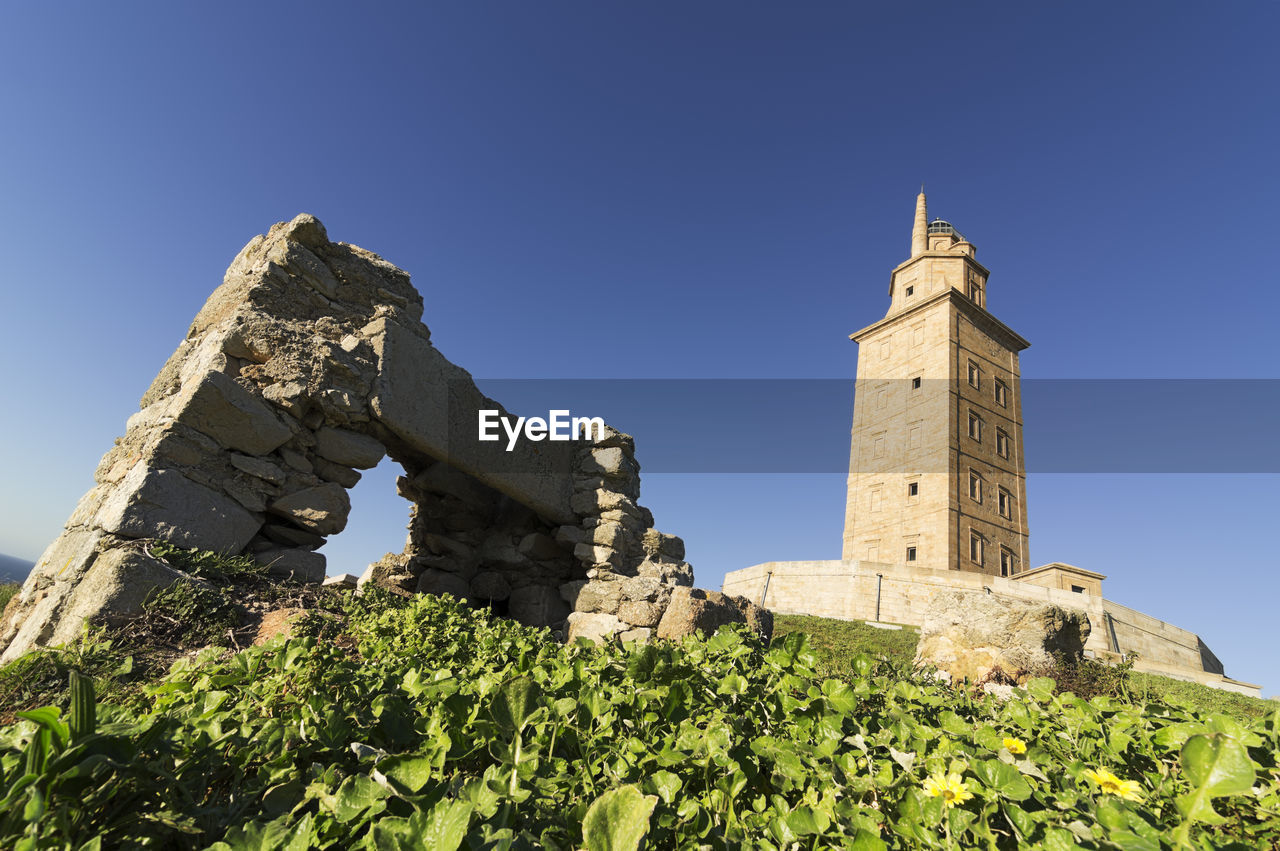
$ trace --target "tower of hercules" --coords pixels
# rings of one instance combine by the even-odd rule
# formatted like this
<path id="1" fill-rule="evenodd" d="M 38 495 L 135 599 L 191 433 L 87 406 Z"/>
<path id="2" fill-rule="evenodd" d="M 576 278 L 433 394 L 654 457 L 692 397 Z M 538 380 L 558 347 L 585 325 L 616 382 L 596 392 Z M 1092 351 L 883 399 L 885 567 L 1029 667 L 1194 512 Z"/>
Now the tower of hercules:
<path id="1" fill-rule="evenodd" d="M 987 311 L 988 270 L 975 260 L 976 248 L 947 221 L 928 221 L 924 191 L 917 198 L 910 257 L 891 272 L 887 316 L 850 336 L 859 345 L 842 558 L 1013 577 L 1028 568 L 1028 541 L 1018 353 L 1030 344 Z"/>

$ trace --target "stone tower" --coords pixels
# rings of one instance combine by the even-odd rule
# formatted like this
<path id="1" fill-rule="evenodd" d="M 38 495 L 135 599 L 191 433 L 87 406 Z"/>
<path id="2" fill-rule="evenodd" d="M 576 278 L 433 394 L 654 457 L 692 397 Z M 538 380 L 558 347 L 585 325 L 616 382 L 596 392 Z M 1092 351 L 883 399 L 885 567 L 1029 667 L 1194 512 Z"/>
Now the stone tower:
<path id="1" fill-rule="evenodd" d="M 1028 568 L 1028 542 L 1018 353 L 1030 344 L 987 311 L 987 269 L 975 260 L 975 247 L 945 220 L 928 223 L 924 190 L 917 198 L 910 257 L 891 272 L 887 317 L 851 335 L 859 349 L 842 558 L 1013 576 Z"/>

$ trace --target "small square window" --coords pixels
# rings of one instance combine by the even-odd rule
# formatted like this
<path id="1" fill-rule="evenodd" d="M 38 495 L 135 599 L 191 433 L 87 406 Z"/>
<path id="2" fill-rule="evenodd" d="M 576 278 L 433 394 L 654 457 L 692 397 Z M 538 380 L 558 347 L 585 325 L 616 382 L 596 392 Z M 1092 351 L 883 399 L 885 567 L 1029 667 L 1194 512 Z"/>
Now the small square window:
<path id="1" fill-rule="evenodd" d="M 1006 519 L 1012 519 L 1012 494 L 1003 488 L 999 488 L 998 503 L 999 514 Z"/>
<path id="2" fill-rule="evenodd" d="M 910 546 L 906 548 L 906 561 L 911 562 L 916 561 L 917 549 L 915 546 Z"/>
<path id="3" fill-rule="evenodd" d="M 922 385 L 922 378 L 918 376 L 911 379 L 911 389 L 914 390 L 920 389 Z"/>
<path id="4" fill-rule="evenodd" d="M 1008 387 L 1001 381 L 997 379 L 994 383 L 994 391 L 995 401 L 1002 406 L 1007 407 L 1008 403 Z"/>
<path id="5" fill-rule="evenodd" d="M 981 443 L 982 427 L 982 421 L 975 412 L 969 411 L 968 430 L 969 437 Z"/>
<path id="6" fill-rule="evenodd" d="M 997 428 L 996 435 L 996 448 L 997 454 L 1004 458 L 1009 458 L 1009 438 L 1007 433 L 1002 429 Z"/>
<path id="7" fill-rule="evenodd" d="M 978 473 L 971 471 L 969 482 L 969 495 L 975 502 L 982 503 L 982 478 Z"/>
<path id="8" fill-rule="evenodd" d="M 1086 592 L 1086 590 L 1083 586 L 1073 585 L 1071 587 L 1071 591 L 1075 593 L 1080 593 L 1082 594 Z"/>
<path id="9" fill-rule="evenodd" d="M 908 485 L 908 496 L 913 497 L 918 496 L 919 492 L 919 482 L 909 482 Z"/>
<path id="10" fill-rule="evenodd" d="M 981 377 L 981 371 L 976 362 L 968 361 L 968 382 L 972 387 L 980 389 Z"/>
<path id="11" fill-rule="evenodd" d="M 905 295 L 908 297 L 912 296 L 914 292 L 914 286 L 908 286 L 905 290 Z"/>

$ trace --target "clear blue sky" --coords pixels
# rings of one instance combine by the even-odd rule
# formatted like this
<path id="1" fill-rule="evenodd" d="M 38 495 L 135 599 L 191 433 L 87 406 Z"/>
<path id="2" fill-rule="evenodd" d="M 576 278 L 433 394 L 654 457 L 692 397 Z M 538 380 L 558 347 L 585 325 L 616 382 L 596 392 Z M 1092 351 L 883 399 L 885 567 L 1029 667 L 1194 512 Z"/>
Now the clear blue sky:
<path id="1" fill-rule="evenodd" d="M 846 335 L 885 314 L 888 271 L 906 257 L 915 191 L 926 181 L 932 209 L 971 237 L 991 274 L 988 308 L 1034 344 L 1022 357 L 1025 378 L 1277 378 L 1275 230 L 1277 128 L 1276 4 L 1003 4 L 541 3 L 438 3 L 397 10 L 312 3 L 9 6 L 0 36 L 0 231 L 5 407 L 0 444 L 0 552 L 33 560 L 56 534 L 141 395 L 241 245 L 274 222 L 308 210 L 324 220 L 332 237 L 375 250 L 414 275 L 437 346 L 479 378 L 851 378 L 857 351 Z M 1090 471 L 1030 476 L 1031 562 L 1066 561 L 1107 574 L 1107 596 L 1200 633 L 1233 675 L 1280 690 L 1275 601 L 1280 595 L 1275 524 L 1280 475 L 1169 472 L 1134 476 Z M 684 536 L 701 586 L 717 588 L 725 571 L 772 559 L 839 557 L 843 475 L 646 475 L 643 496 L 664 530 Z M 407 507 L 393 492 L 390 463 L 357 486 L 351 528 L 326 547 L 332 570 L 358 572 L 369 559 L 402 546 Z M 1201 426 L 1206 451 L 1233 440 L 1233 424 L 1201 416 L 1192 397 L 1184 418 Z M 1028 419 L 1027 453 L 1034 458 L 1037 426 Z"/>

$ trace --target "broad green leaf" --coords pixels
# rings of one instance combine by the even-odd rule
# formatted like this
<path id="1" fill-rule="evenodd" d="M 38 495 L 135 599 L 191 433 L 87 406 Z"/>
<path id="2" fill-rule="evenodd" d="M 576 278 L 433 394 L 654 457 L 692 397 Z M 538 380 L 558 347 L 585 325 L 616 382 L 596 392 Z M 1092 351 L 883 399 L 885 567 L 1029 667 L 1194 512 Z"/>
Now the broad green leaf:
<path id="1" fill-rule="evenodd" d="M 967 722 L 952 711 L 944 711 L 939 717 L 940 725 L 947 733 L 964 736 L 972 733 L 972 726 Z"/>
<path id="2" fill-rule="evenodd" d="M 57 743 L 56 748 L 60 749 L 66 745 L 69 739 L 70 730 L 67 724 L 60 719 L 61 711 L 55 707 L 48 706 L 26 711 L 14 712 L 15 717 L 26 719 L 34 722 L 49 733 Z"/>
<path id="3" fill-rule="evenodd" d="M 1019 838 L 1024 839 L 1035 831 L 1036 824 L 1035 819 L 1024 810 L 1016 805 L 1006 803 L 1001 805 L 1003 811 L 1008 817 L 1010 821 L 1022 836 Z"/>
<path id="4" fill-rule="evenodd" d="M 354 775 L 344 780 L 337 791 L 332 808 L 335 819 L 341 823 L 348 823 L 369 809 L 375 814 L 385 809 L 385 798 L 387 793 L 383 787 L 364 775 Z"/>
<path id="5" fill-rule="evenodd" d="M 657 796 L 644 796 L 635 785 L 627 785 L 604 793 L 595 800 L 588 810 L 583 821 L 583 837 L 589 851 L 635 851 L 649 830 L 649 819 L 658 801 Z"/>
<path id="6" fill-rule="evenodd" d="M 911 771 L 916 758 L 916 752 L 905 752 L 899 751 L 890 745 L 889 749 L 891 758 L 907 772 Z"/>
<path id="7" fill-rule="evenodd" d="M 795 808 L 783 818 L 793 833 L 799 836 L 821 834 L 825 828 L 819 822 L 813 809 L 807 806 L 802 805 Z"/>
<path id="8" fill-rule="evenodd" d="M 998 760 L 983 760 L 972 765 L 973 773 L 987 786 L 997 791 L 1003 796 L 1015 801 L 1024 801 L 1032 795 L 1032 789 L 1019 770 L 1014 766 Z"/>
<path id="9" fill-rule="evenodd" d="M 673 802 L 682 785 L 678 776 L 671 772 L 664 770 L 656 771 L 649 779 L 648 782 L 658 794 L 664 803 L 669 804 Z"/>
<path id="10" fill-rule="evenodd" d="M 843 714 L 851 712 L 857 707 L 859 701 L 852 688 L 847 684 L 837 680 L 827 679 L 822 684 L 822 690 L 829 707 L 835 712 Z"/>
<path id="11" fill-rule="evenodd" d="M 1050 828 L 1046 833 L 1043 846 L 1046 851 L 1077 851 L 1078 846 L 1069 830 L 1058 828 Z"/>
<path id="12" fill-rule="evenodd" d="M 495 721 L 508 730 L 520 730 L 537 708 L 541 691 L 536 682 L 528 677 L 520 677 L 504 683 L 496 692 L 490 705 L 490 711 Z"/>
<path id="13" fill-rule="evenodd" d="M 1185 775 L 1193 787 L 1192 792 L 1177 797 L 1176 804 L 1185 819 L 1219 823 L 1224 819 L 1212 809 L 1211 798 L 1249 793 L 1256 778 L 1255 767 L 1243 745 L 1221 733 L 1195 735 L 1188 739 L 1181 752 L 1181 764 Z"/>
<path id="14" fill-rule="evenodd" d="M 859 829 L 856 834 L 853 841 L 848 847 L 852 851 L 885 851 L 888 847 L 884 840 L 880 836 L 865 829 Z"/>
<path id="15" fill-rule="evenodd" d="M 466 835 L 472 812 L 472 806 L 466 801 L 451 801 L 446 799 L 437 803 L 428 814 L 416 813 L 410 820 L 411 825 L 415 830 L 418 847 L 432 849 L 432 851 L 455 851 L 461 844 Z"/>
<path id="16" fill-rule="evenodd" d="M 1051 699 L 1056 686 L 1056 681 L 1051 678 L 1045 677 L 1036 677 L 1028 680 L 1025 686 L 1029 695 L 1037 701 L 1041 702 L 1045 702 Z"/>
<path id="17" fill-rule="evenodd" d="M 387 757 L 377 763 L 377 770 L 388 779 L 416 794 L 430 781 L 433 773 L 435 760 L 429 756 L 414 754 Z"/>

